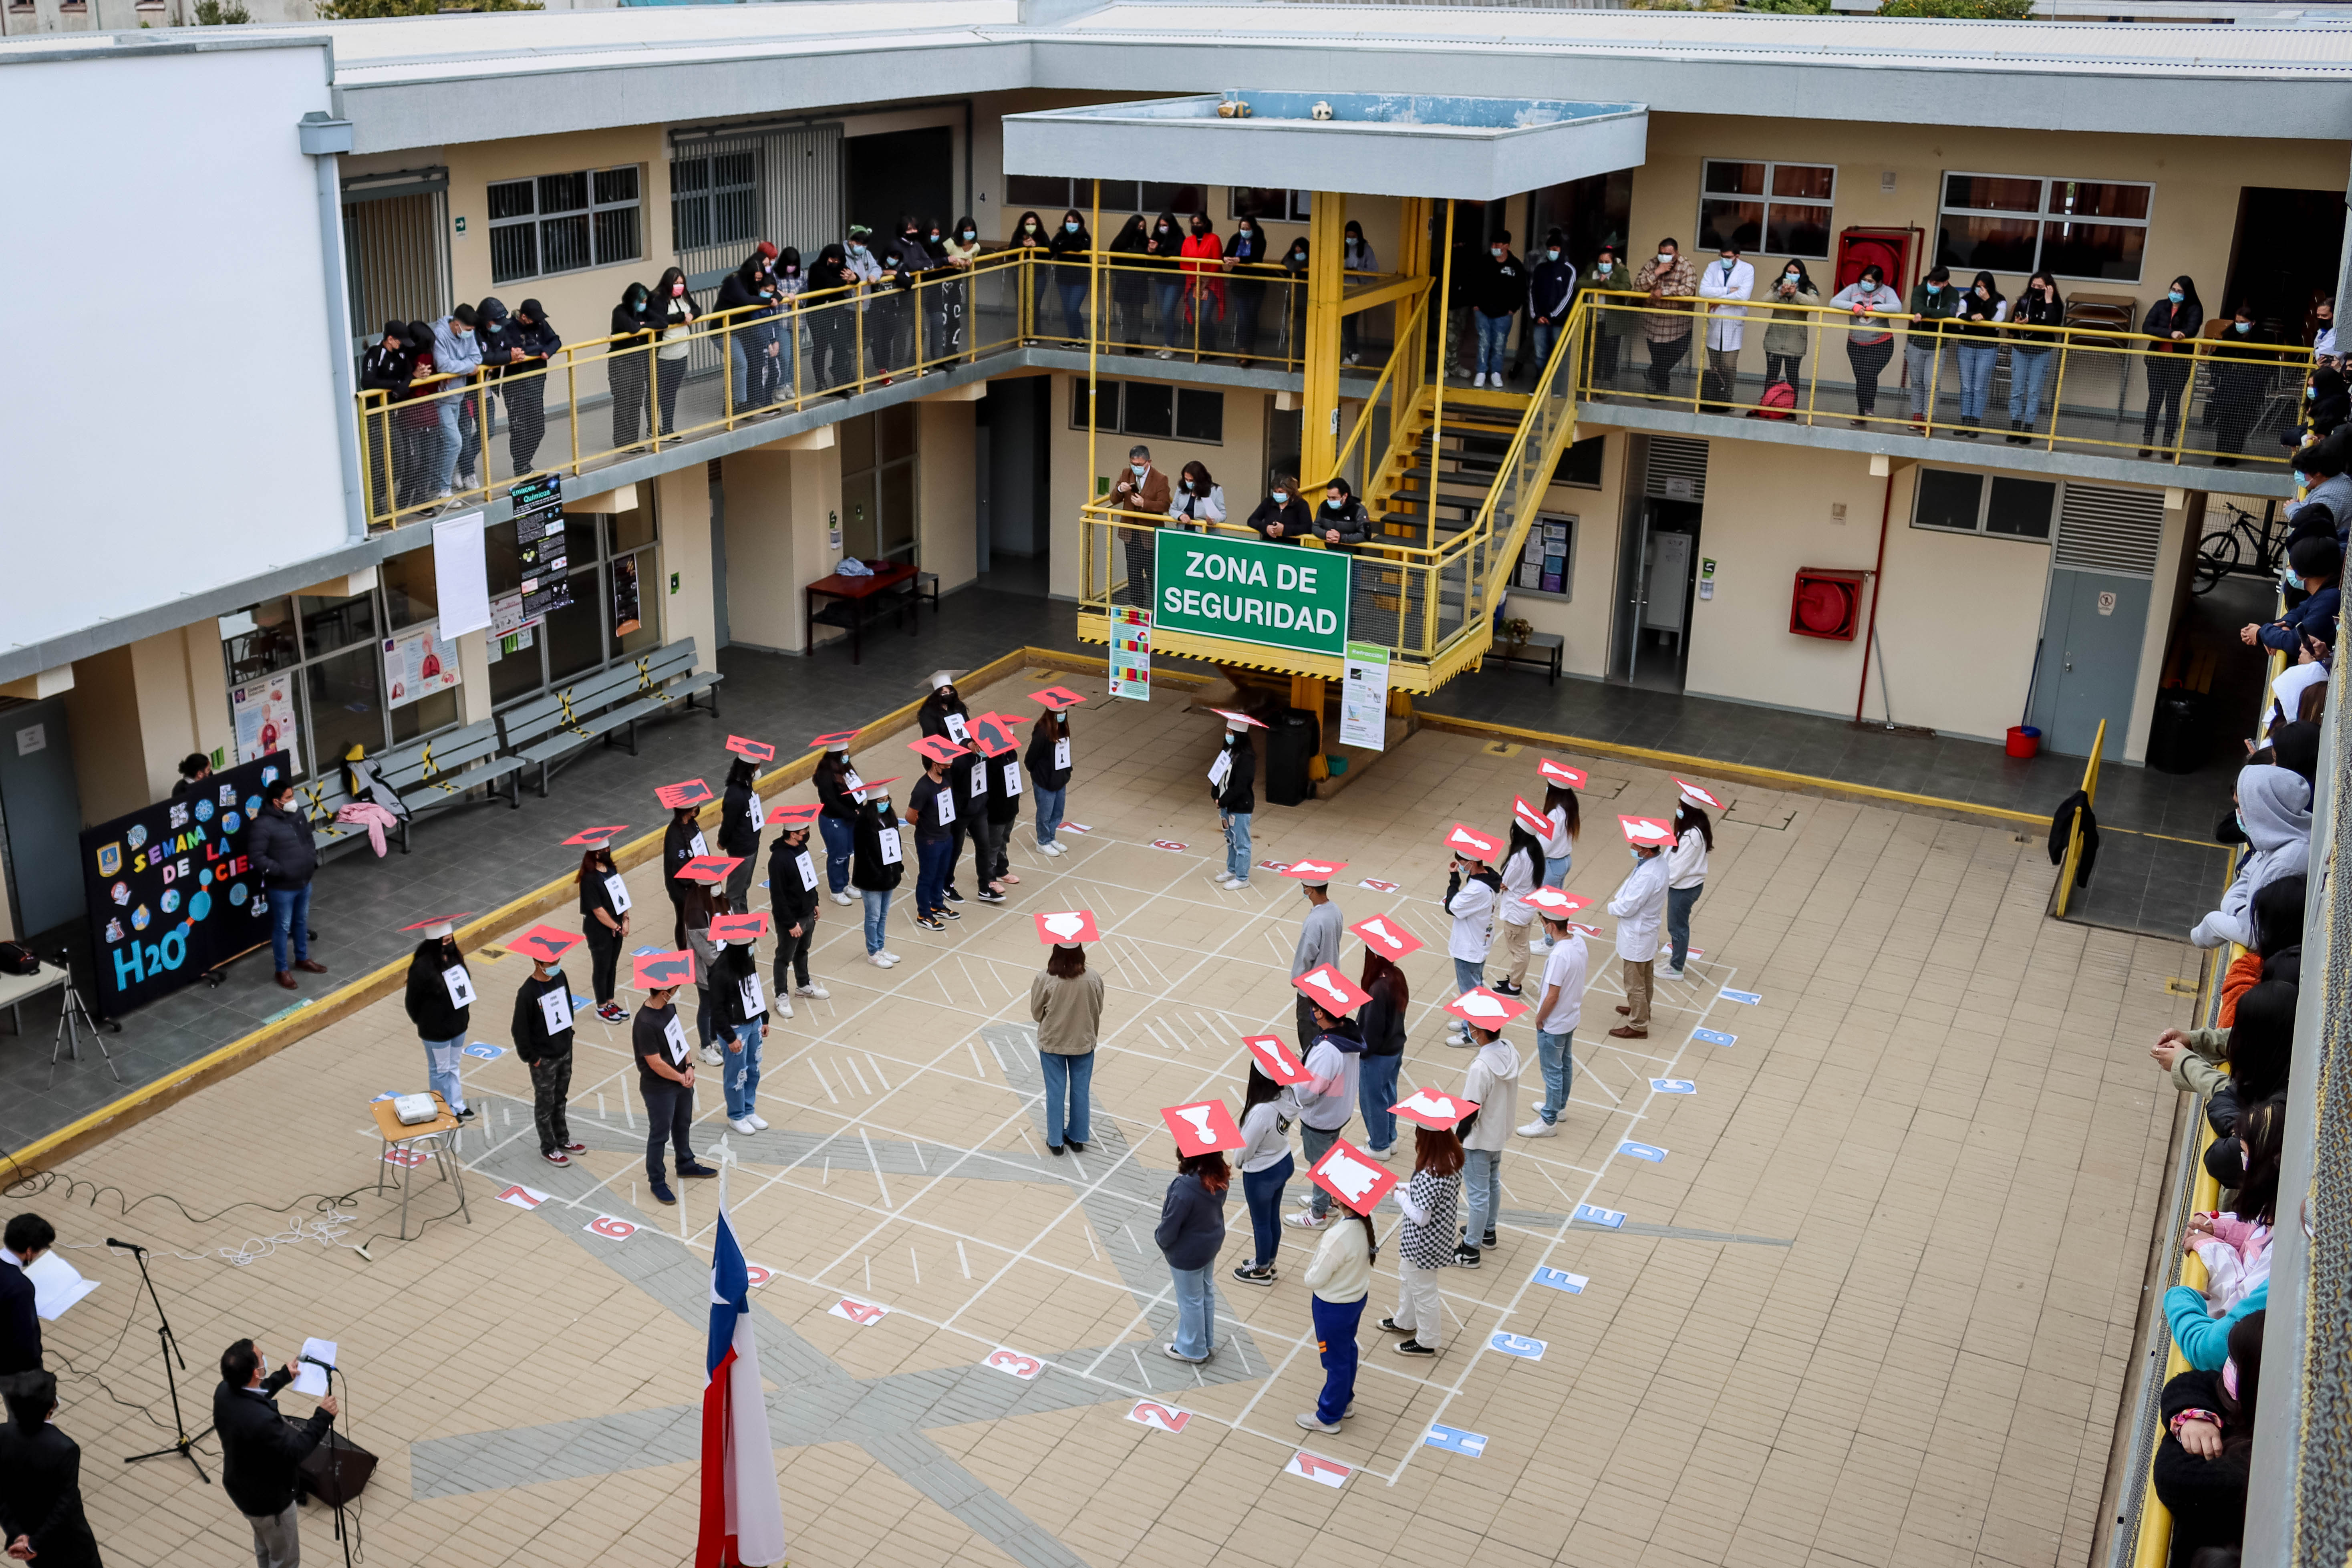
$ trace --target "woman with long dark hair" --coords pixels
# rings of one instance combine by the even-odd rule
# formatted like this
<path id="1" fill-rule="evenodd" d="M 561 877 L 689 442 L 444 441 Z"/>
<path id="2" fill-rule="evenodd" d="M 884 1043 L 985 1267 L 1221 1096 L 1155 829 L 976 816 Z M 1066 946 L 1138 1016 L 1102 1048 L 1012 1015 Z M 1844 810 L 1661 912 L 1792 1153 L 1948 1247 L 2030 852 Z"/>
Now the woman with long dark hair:
<path id="1" fill-rule="evenodd" d="M 1053 710 L 1041 713 L 1034 722 L 1024 758 L 1034 798 L 1034 831 L 1039 852 L 1055 858 L 1067 853 L 1056 837 L 1064 815 L 1067 786 L 1075 764 L 1067 710 Z"/>
<path id="2" fill-rule="evenodd" d="M 1183 1157 L 1168 1189 L 1154 1238 L 1170 1268 L 1179 1317 L 1175 1338 L 1163 1348 L 1168 1357 L 1194 1365 L 1209 1361 L 1215 1348 L 1213 1268 L 1226 1234 L 1222 1207 L 1230 1185 L 1230 1170 L 1222 1152 Z"/>
<path id="3" fill-rule="evenodd" d="M 1093 240 L 1080 214 L 1075 208 L 1066 212 L 1059 231 L 1053 235 L 1047 245 L 1062 310 L 1065 341 L 1082 347 L 1087 336 L 1087 305 Z"/>
<path id="4" fill-rule="evenodd" d="M 2208 1548 L 2233 1548 L 2242 1544 L 2256 1415 L 2266 1312 L 2256 1311 L 2240 1320 L 2229 1331 L 2227 1360 L 2218 1372 L 2189 1370 L 2175 1376 L 2164 1386 L 2160 1406 L 2167 1431 L 2156 1455 L 2152 1479 L 2158 1499 L 2173 1516 L 2172 1562 L 2186 1563 Z"/>
<path id="5" fill-rule="evenodd" d="M 1050 1153 L 1060 1157 L 1066 1147 L 1083 1153 L 1090 1139 L 1090 1083 L 1105 990 L 1102 977 L 1087 969 L 1083 943 L 1055 943 L 1042 972 L 1033 978 L 1030 998 L 1033 1020 L 1036 1023 L 1045 1093 L 1047 1144 Z"/>
<path id="6" fill-rule="evenodd" d="M 1145 248 L 1147 263 L 1153 270 L 1151 281 L 1164 345 L 1155 353 L 1155 357 L 1165 360 L 1173 358 L 1182 331 L 1183 279 L 1176 270 L 1183 241 L 1181 225 L 1171 211 L 1163 211 L 1152 225 Z"/>
<path id="7" fill-rule="evenodd" d="M 731 763 L 724 781 L 721 818 L 717 830 L 720 853 L 739 858 L 740 862 L 729 875 L 725 887 L 727 902 L 732 913 L 749 912 L 748 892 L 758 868 L 757 856 L 763 808 L 756 788 L 757 766 L 749 759 L 738 754 Z"/>
<path id="8" fill-rule="evenodd" d="M 1280 1214 L 1284 1188 L 1297 1169 L 1286 1139 L 1293 1105 L 1279 1087 L 1254 1063 L 1250 1068 L 1239 1128 L 1245 1143 L 1234 1155 L 1241 1167 L 1245 1202 L 1252 1224 L 1255 1250 L 1251 1260 L 1231 1271 L 1237 1282 L 1271 1287 L 1277 1279 L 1276 1266 L 1281 1231 Z"/>
<path id="9" fill-rule="evenodd" d="M 1416 1126 L 1415 1170 L 1409 1183 L 1393 1190 L 1404 1219 L 1399 1230 L 1399 1295 L 1397 1310 L 1378 1325 L 1384 1331 L 1406 1336 L 1397 1347 L 1399 1353 L 1418 1357 L 1433 1356 L 1442 1351 L 1444 1322 L 1436 1274 L 1454 1258 L 1465 1154 L 1456 1131 Z"/>
<path id="10" fill-rule="evenodd" d="M 648 306 L 647 320 L 658 341 L 655 353 L 657 398 L 662 436 L 677 434 L 676 403 L 688 367 L 692 327 L 701 312 L 688 290 L 683 269 L 674 266 L 664 271 Z"/>
<path id="11" fill-rule="evenodd" d="M 822 805 L 817 825 L 825 847 L 827 888 L 836 904 L 846 906 L 853 901 L 846 891 L 859 809 L 856 793 L 862 785 L 850 759 L 846 740 L 833 742 L 812 774 Z"/>
<path id="12" fill-rule="evenodd" d="M 1235 275 L 1229 290 L 1233 305 L 1233 345 L 1240 368 L 1249 369 L 1256 348 L 1258 321 L 1266 290 L 1267 237 L 1255 217 L 1244 214 L 1237 222 L 1234 238 L 1226 244 L 1221 264 Z"/>
<path id="13" fill-rule="evenodd" d="M 2208 354 L 2210 370 L 2208 405 L 2214 430 L 2217 467 L 2236 467 L 2273 374 L 2282 362 L 2273 335 L 2261 325 L 2252 302 L 2241 300 L 2231 321 Z"/>
<path id="14" fill-rule="evenodd" d="M 1038 213 L 1033 210 L 1022 213 L 1014 224 L 1006 247 L 1024 253 L 1031 293 L 1028 329 L 1032 334 L 1043 332 L 1046 313 L 1048 268 L 1035 264 L 1049 248 L 1049 236 L 1045 223 Z M 1024 346 L 1033 345 L 1034 337 L 1023 338 Z"/>
<path id="15" fill-rule="evenodd" d="M 1352 1412 L 1352 1399 L 1359 1363 L 1358 1330 L 1369 1293 L 1371 1268 L 1377 1259 L 1377 1233 L 1368 1215 L 1353 1210 L 1326 1230 L 1307 1271 L 1313 1326 L 1326 1380 L 1315 1409 L 1295 1417 L 1300 1428 L 1329 1434 L 1339 1432 L 1342 1419 Z"/>
<path id="16" fill-rule="evenodd" d="M 1130 215 L 1108 246 L 1105 276 L 1114 319 L 1106 335 L 1106 345 L 1116 343 L 1119 352 L 1131 355 L 1144 352 L 1142 342 L 1147 326 L 1150 283 L 1146 263 L 1150 242 L 1146 219 L 1139 214 Z"/>
<path id="17" fill-rule="evenodd" d="M 844 247 L 837 243 L 824 246 L 808 272 L 805 294 L 812 296 L 802 306 L 803 317 L 808 323 L 811 344 L 810 366 L 805 391 L 823 393 L 835 390 L 856 378 L 855 289 L 860 279 L 849 266 Z"/>
<path id="18" fill-rule="evenodd" d="M 673 809 L 671 819 L 665 828 L 662 869 L 665 892 L 672 903 L 675 915 L 673 950 L 685 948 L 688 925 L 686 908 L 690 892 L 698 885 L 679 879 L 678 870 L 690 861 L 709 852 L 698 821 L 700 808 L 697 805 L 682 805 Z"/>
<path id="19" fill-rule="evenodd" d="M 1506 977 L 1491 983 L 1491 988 L 1501 994 L 1519 997 L 1530 959 L 1531 929 L 1536 910 L 1525 901 L 1525 895 L 1537 886 L 1546 860 L 1540 841 L 1515 815 L 1500 870 L 1502 894 L 1497 915 Z"/>
<path id="20" fill-rule="evenodd" d="M 1400 967 L 1381 954 L 1367 946 L 1359 983 L 1370 999 L 1359 1012 L 1364 1047 L 1360 1064 L 1359 1108 L 1365 1123 L 1368 1154 L 1383 1161 L 1392 1158 L 1397 1120 L 1391 1109 L 1398 1098 L 1398 1082 L 1405 1043 L 1410 1005 L 1409 985 Z"/>
<path id="21" fill-rule="evenodd" d="M 761 1045 L 768 1016 L 768 1001 L 762 993 L 751 938 L 747 934 L 719 944 L 706 992 L 715 991 L 714 1026 L 717 1037 L 725 1040 L 722 1085 L 727 1120 L 736 1132 L 747 1135 L 766 1130 L 770 1123 L 756 1111 L 756 1095 L 761 1074 Z"/>
<path id="22" fill-rule="evenodd" d="M 2063 326 L 2065 306 L 2053 274 L 2045 269 L 2032 274 L 2020 296 L 2011 303 L 2009 319 L 2011 344 L 2010 444 L 2027 445 L 2039 417 L 2042 390 L 2053 362 L 2053 353 L 2061 340 L 2056 329 Z"/>
<path id="23" fill-rule="evenodd" d="M 1666 923 L 1671 948 L 1669 965 L 1657 977 L 1668 980 L 1682 980 L 1689 944 L 1690 912 L 1701 895 L 1707 871 L 1707 856 L 1714 845 L 1711 820 L 1701 804 L 1685 792 L 1682 797 L 1672 823 L 1676 843 L 1667 855 L 1668 869 Z"/>
<path id="24" fill-rule="evenodd" d="M 611 852 L 610 839 L 593 842 L 585 848 L 574 882 L 579 889 L 580 916 L 592 960 L 593 987 L 598 1018 L 611 1025 L 626 1022 L 630 1014 L 615 1002 L 617 958 L 630 929 L 630 899 L 625 880 L 618 875 Z"/>
<path id="25" fill-rule="evenodd" d="M 2143 334 L 2157 341 L 2145 346 L 2147 394 L 2141 457 L 2149 457 L 2159 443 L 2169 447 L 2180 433 L 2182 395 L 2193 363 L 2194 343 L 2205 317 L 2193 280 L 2184 275 L 2172 280 L 2166 298 L 2153 304 L 2143 321 Z"/>
<path id="26" fill-rule="evenodd" d="M 724 1059 L 713 1040 L 718 1011 L 718 991 L 721 984 L 716 973 L 720 946 L 709 937 L 710 923 L 728 911 L 722 898 L 707 884 L 689 883 L 681 910 L 685 939 L 682 945 L 693 953 L 698 988 L 697 1027 L 698 1044 L 705 1065 L 721 1066 Z"/>
<path id="27" fill-rule="evenodd" d="M 1223 760 L 1226 769 L 1219 782 L 1211 784 L 1211 793 L 1217 805 L 1228 848 L 1225 874 L 1219 885 L 1229 891 L 1247 888 L 1251 863 L 1251 826 L 1255 809 L 1255 753 L 1245 725 L 1234 724 L 1225 732 Z"/>
<path id="28" fill-rule="evenodd" d="M 650 292 L 643 283 L 632 282 L 625 289 L 610 319 L 613 340 L 607 346 L 606 373 L 612 397 L 613 443 L 616 449 L 634 446 L 646 434 L 651 346 L 655 340 L 650 320 Z M 432 339 L 423 339 L 428 351 Z"/>
<path id="29" fill-rule="evenodd" d="M 2239 1137 L 2228 1140 L 2232 1165 L 2221 1185 L 2234 1195 L 2213 1212 L 2192 1215 L 2183 1233 L 2182 1250 L 2199 1256 L 2207 1268 L 2206 1297 L 2213 1314 L 2226 1313 L 2268 1279 L 2285 1121 L 2285 1098 L 2280 1096 L 2254 1103 L 2238 1119 Z"/>
<path id="30" fill-rule="evenodd" d="M 1544 802 L 1544 812 L 1552 827 L 1543 839 L 1543 884 L 1560 889 L 1572 867 L 1573 844 L 1580 832 L 1580 812 L 1576 790 L 1556 782 L 1549 786 Z"/>

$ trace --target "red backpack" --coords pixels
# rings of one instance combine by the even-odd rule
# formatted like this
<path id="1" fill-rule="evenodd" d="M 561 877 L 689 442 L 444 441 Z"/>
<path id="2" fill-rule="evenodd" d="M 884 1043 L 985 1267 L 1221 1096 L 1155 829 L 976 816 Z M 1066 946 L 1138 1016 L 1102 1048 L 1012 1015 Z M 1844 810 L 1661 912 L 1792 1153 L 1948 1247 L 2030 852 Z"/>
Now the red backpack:
<path id="1" fill-rule="evenodd" d="M 1757 416 L 1764 419 L 1784 420 L 1791 417 L 1796 400 L 1795 389 L 1790 381 L 1782 380 L 1769 384 L 1761 395 Z"/>

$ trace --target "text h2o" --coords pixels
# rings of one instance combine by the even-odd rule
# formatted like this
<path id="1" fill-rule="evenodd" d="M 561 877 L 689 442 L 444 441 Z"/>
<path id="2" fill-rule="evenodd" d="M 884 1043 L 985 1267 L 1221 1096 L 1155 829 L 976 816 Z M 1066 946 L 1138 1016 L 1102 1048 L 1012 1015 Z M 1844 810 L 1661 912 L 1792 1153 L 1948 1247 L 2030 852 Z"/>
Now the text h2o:
<path id="1" fill-rule="evenodd" d="M 118 991 L 179 968 L 186 962 L 188 927 L 183 924 L 167 932 L 159 943 L 127 942 L 112 952 Z"/>

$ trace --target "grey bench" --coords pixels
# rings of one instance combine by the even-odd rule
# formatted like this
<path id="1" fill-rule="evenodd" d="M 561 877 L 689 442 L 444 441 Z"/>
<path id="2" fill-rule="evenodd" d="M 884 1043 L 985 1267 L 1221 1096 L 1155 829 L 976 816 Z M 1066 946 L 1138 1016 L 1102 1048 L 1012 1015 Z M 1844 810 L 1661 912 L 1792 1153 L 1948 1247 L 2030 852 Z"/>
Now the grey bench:
<path id="1" fill-rule="evenodd" d="M 1532 633 L 1522 644 L 1514 646 L 1496 641 L 1484 657 L 1488 660 L 1499 663 L 1514 663 L 1547 668 L 1548 685 L 1556 682 L 1561 671 L 1564 654 L 1564 639 L 1559 634 Z"/>
<path id="2" fill-rule="evenodd" d="M 507 752 L 522 766 L 538 768 L 538 793 L 547 795 L 552 771 L 596 741 L 608 745 L 620 733 L 632 756 L 636 755 L 636 722 L 669 711 L 675 704 L 693 709 L 698 694 L 710 693 L 709 713 L 718 714 L 717 686 L 725 678 L 717 671 L 694 672 L 694 641 L 688 637 L 649 654 L 619 664 L 505 711 L 497 721 Z"/>
<path id="3" fill-rule="evenodd" d="M 335 765 L 323 775 L 295 784 L 295 808 L 312 829 L 314 847 L 321 862 L 357 845 L 370 842 L 364 825 L 340 823 L 335 818 L 341 808 L 352 803 L 340 765 Z"/>
<path id="4" fill-rule="evenodd" d="M 526 765 L 520 758 L 500 754 L 502 742 L 496 721 L 486 721 L 386 754 L 377 760 L 382 780 L 398 794 L 410 815 L 397 828 L 403 854 L 410 851 L 410 829 L 416 817 L 462 803 L 476 787 L 485 790 L 487 798 L 504 798 L 512 809 L 520 805 L 520 777 Z"/>

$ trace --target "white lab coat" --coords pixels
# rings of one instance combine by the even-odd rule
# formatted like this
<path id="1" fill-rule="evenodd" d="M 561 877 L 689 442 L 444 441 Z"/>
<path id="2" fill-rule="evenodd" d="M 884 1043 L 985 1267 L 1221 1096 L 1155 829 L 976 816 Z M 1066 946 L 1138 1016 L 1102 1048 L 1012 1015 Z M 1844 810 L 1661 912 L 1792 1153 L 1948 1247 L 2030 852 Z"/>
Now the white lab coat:
<path id="1" fill-rule="evenodd" d="M 1640 861 L 1607 905 L 1609 912 L 1617 919 L 1616 951 L 1619 957 L 1634 963 L 1654 961 L 1660 948 L 1660 934 L 1666 900 L 1669 865 L 1664 854 L 1649 856 Z"/>
<path id="2" fill-rule="evenodd" d="M 1743 258 L 1734 263 L 1727 276 L 1719 259 L 1708 263 L 1699 273 L 1697 294 L 1706 299 L 1747 300 L 1752 297 L 1755 281 L 1754 268 Z M 1742 347 L 1746 312 L 1735 305 L 1710 306 L 1706 346 L 1716 350 L 1738 350 Z"/>

